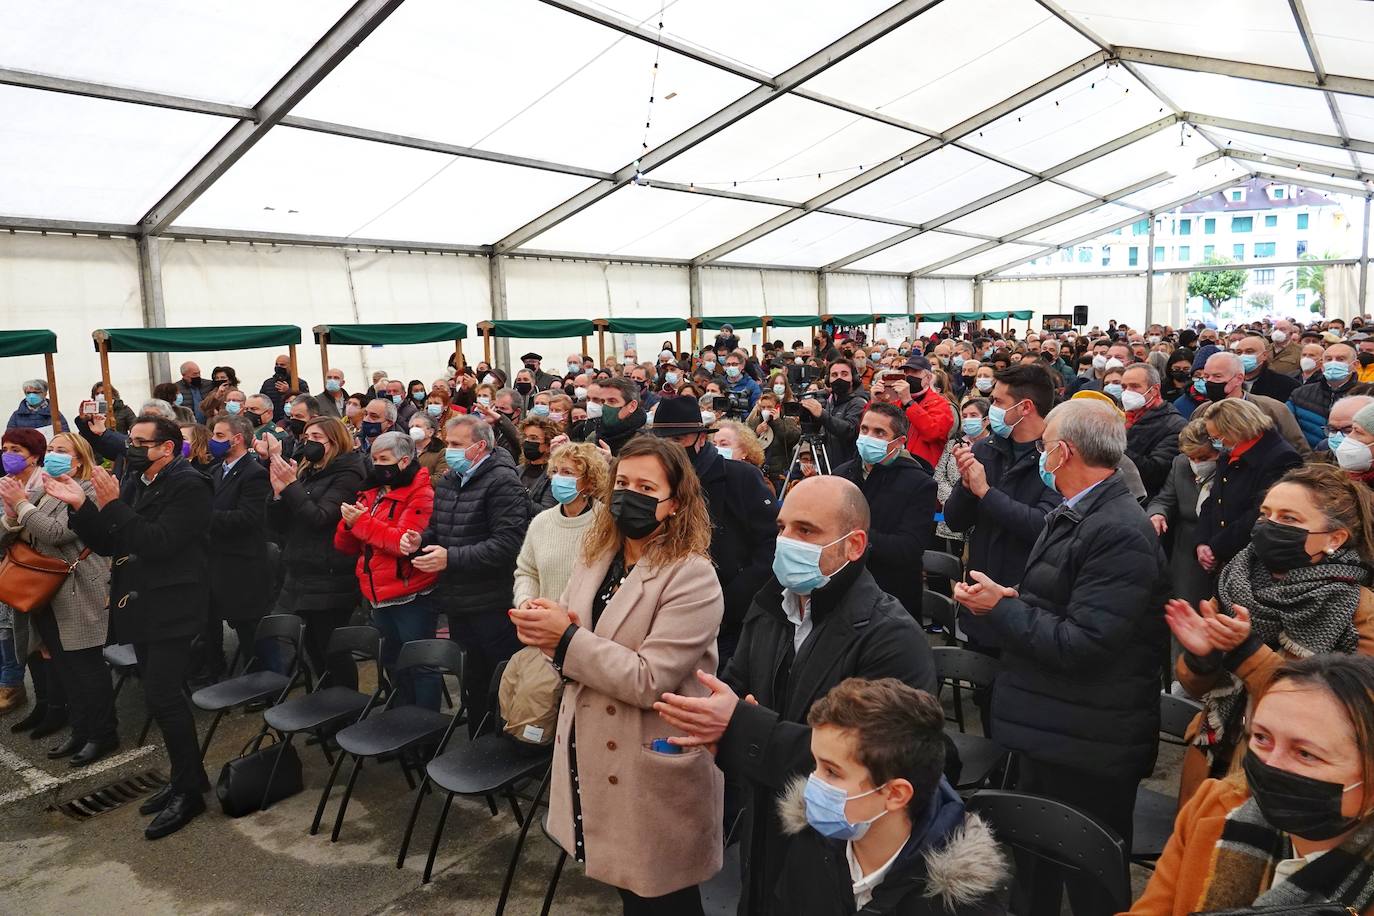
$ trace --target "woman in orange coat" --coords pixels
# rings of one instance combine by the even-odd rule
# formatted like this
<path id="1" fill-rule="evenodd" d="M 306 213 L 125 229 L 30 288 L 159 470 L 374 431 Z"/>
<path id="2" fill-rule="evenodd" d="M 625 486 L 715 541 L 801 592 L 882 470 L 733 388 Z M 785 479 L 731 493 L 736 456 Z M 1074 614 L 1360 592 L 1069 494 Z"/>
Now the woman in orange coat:
<path id="1" fill-rule="evenodd" d="M 1176 916 L 1251 908 L 1274 913 L 1374 913 L 1374 658 L 1334 654 L 1309 658 L 1281 665 L 1255 707 L 1242 767 L 1224 780 L 1207 779 L 1180 813 L 1173 833 L 1145 891 L 1129 912 L 1138 916 Z"/>

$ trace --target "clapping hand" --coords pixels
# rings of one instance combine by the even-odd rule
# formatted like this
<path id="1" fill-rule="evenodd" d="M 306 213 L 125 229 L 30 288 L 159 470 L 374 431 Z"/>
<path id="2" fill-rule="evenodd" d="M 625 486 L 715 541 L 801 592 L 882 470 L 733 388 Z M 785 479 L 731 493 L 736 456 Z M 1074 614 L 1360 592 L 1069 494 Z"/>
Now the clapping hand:
<path id="1" fill-rule="evenodd" d="M 954 454 L 958 470 L 961 476 L 961 480 L 965 488 L 976 497 L 981 499 L 989 490 L 985 468 L 974 455 L 972 448 L 965 445 L 955 447 Z"/>
<path id="2" fill-rule="evenodd" d="M 418 552 L 421 546 L 422 540 L 422 536 L 419 531 L 409 530 L 402 535 L 399 544 L 400 553 L 404 556 L 409 556 Z"/>
<path id="3" fill-rule="evenodd" d="M 1200 544 L 1196 550 L 1196 556 L 1201 567 L 1206 571 L 1211 572 L 1215 570 L 1217 564 L 1215 555 L 1211 548 L 1204 544 Z"/>
<path id="4" fill-rule="evenodd" d="M 976 615 L 986 615 L 1001 599 L 1018 597 L 1019 593 L 1016 589 L 1003 586 L 993 581 L 984 573 L 977 571 L 969 571 L 969 577 L 975 581 L 971 584 L 955 581 L 953 590 L 955 600 Z"/>
<path id="5" fill-rule="evenodd" d="M 0 499 L 3 503 L 6 515 L 12 518 L 17 517 L 17 506 L 27 498 L 25 487 L 12 477 L 0 477 Z"/>
<path id="6" fill-rule="evenodd" d="M 271 458 L 281 454 L 282 449 L 280 440 L 270 433 L 263 431 L 254 443 L 254 451 L 260 459 L 270 462 Z"/>
<path id="7" fill-rule="evenodd" d="M 1202 600 L 1197 611 L 1186 600 L 1174 599 L 1165 604 L 1166 622 L 1181 646 L 1195 656 L 1204 657 L 1215 651 L 1231 651 L 1245 642 L 1251 631 L 1250 614 L 1244 606 L 1232 604 L 1233 617 L 1219 614 L 1216 600 Z"/>
<path id="8" fill-rule="evenodd" d="M 279 497 L 288 486 L 296 480 L 297 463 L 293 460 L 289 462 L 285 461 L 278 452 L 271 457 L 269 467 L 269 478 L 274 494 Z"/>
<path id="9" fill-rule="evenodd" d="M 577 614 L 548 599 L 534 598 L 523 607 L 509 609 L 508 614 L 517 629 L 517 635 L 523 644 L 540 648 L 547 655 L 552 655 L 563 635 L 571 624 L 578 622 Z"/>
<path id="10" fill-rule="evenodd" d="M 119 499 L 119 483 L 111 474 L 102 467 L 97 466 L 92 469 L 91 479 L 95 492 L 95 500 L 98 508 L 102 509 L 111 502 Z"/>
<path id="11" fill-rule="evenodd" d="M 366 510 L 365 506 L 360 502 L 356 503 L 341 503 L 340 508 L 341 516 L 345 524 L 345 528 L 351 528 L 358 518 L 362 516 Z"/>
<path id="12" fill-rule="evenodd" d="M 711 691 L 706 697 L 691 697 L 665 692 L 660 702 L 654 703 L 654 709 L 667 724 L 685 733 L 683 737 L 669 737 L 670 743 L 682 747 L 704 746 L 714 753 L 733 716 L 739 698 L 728 685 L 714 676 L 697 669 L 696 678 Z"/>
<path id="13" fill-rule="evenodd" d="M 447 548 L 437 545 L 431 545 L 425 548 L 420 555 L 412 559 L 412 565 L 417 569 L 423 572 L 438 572 L 444 570 L 448 564 Z M 405 538 L 410 535 L 409 531 L 403 538 L 402 544 L 404 550 Z"/>
<path id="14" fill-rule="evenodd" d="M 1150 516 L 1150 521 L 1156 532 L 1157 536 L 1162 536 L 1168 532 L 1168 524 L 1167 519 L 1164 515 L 1156 514 Z"/>
<path id="15" fill-rule="evenodd" d="M 44 477 L 43 484 L 46 493 L 56 499 L 65 503 L 73 509 L 79 509 L 86 499 L 86 495 L 81 485 L 67 474 L 56 478 L 50 477 Z"/>

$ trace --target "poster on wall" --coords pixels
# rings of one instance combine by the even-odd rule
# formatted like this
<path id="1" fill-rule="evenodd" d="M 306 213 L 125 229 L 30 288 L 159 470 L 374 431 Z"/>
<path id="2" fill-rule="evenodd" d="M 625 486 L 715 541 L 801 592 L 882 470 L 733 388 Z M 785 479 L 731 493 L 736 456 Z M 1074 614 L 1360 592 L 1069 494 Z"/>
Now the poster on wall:
<path id="1" fill-rule="evenodd" d="M 1073 329 L 1073 314 L 1048 314 L 1043 316 L 1043 329 L 1048 332 L 1066 332 Z"/>
<path id="2" fill-rule="evenodd" d="M 911 321 L 907 318 L 890 318 L 885 323 L 885 335 L 890 344 L 894 345 L 900 341 L 909 339 L 911 334 Z"/>

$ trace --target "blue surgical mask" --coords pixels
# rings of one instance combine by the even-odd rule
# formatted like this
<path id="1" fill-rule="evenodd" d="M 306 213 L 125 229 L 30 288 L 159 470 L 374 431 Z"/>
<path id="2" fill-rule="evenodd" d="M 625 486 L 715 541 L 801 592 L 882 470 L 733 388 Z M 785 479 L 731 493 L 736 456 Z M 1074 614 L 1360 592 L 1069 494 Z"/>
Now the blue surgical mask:
<path id="1" fill-rule="evenodd" d="M 426 411 L 429 416 L 436 418 L 442 414 L 443 410 L 443 404 L 430 404 L 426 406 Z"/>
<path id="2" fill-rule="evenodd" d="M 666 372 L 664 376 L 665 382 L 670 385 L 676 385 L 681 379 L 680 373 L 676 372 Z"/>
<path id="3" fill-rule="evenodd" d="M 1002 438 L 1009 438 L 1018 424 L 1024 419 L 1024 415 L 1013 423 L 1009 424 L 1006 421 L 1007 410 L 992 404 L 989 408 L 988 422 L 992 432 Z"/>
<path id="4" fill-rule="evenodd" d="M 728 377 L 732 379 L 738 378 L 741 374 L 741 370 L 739 366 L 726 366 L 725 372 Z"/>
<path id="5" fill-rule="evenodd" d="M 813 772 L 808 778 L 804 793 L 806 819 L 810 826 L 823 836 L 833 839 L 850 841 L 857 840 L 865 835 L 872 823 L 888 812 L 884 810 L 870 820 L 853 823 L 848 820 L 846 812 L 847 802 L 871 795 L 879 791 L 882 786 L 854 796 L 846 796 L 844 791 L 823 781 Z"/>
<path id="6" fill-rule="evenodd" d="M 994 379 L 989 377 L 980 377 L 976 379 L 975 384 L 976 388 L 981 392 L 985 394 L 992 390 L 994 383 Z"/>
<path id="7" fill-rule="evenodd" d="M 219 460 L 224 459 L 232 448 L 232 440 L 220 440 L 210 439 L 207 444 L 208 451 L 214 459 Z"/>
<path id="8" fill-rule="evenodd" d="M 422 403 L 426 397 L 426 392 L 423 390 L 418 390 L 411 392 L 411 398 L 416 401 Z"/>
<path id="9" fill-rule="evenodd" d="M 725 460 L 732 460 L 734 457 L 734 451 L 732 447 L 716 446 L 718 452 Z"/>
<path id="10" fill-rule="evenodd" d="M 780 398 L 784 397 L 786 389 L 784 385 L 778 384 L 771 387 L 774 395 Z"/>
<path id="11" fill-rule="evenodd" d="M 43 401 L 43 397 L 41 394 L 34 392 L 30 392 L 25 395 L 25 402 L 32 408 L 40 406 Z M 179 402 L 179 395 L 178 397 L 178 404 Z"/>
<path id="12" fill-rule="evenodd" d="M 888 449 L 891 442 L 867 435 L 859 435 L 856 441 L 858 454 L 865 463 L 872 465 L 876 465 L 885 461 L 888 456 Z"/>
<path id="13" fill-rule="evenodd" d="M 1344 439 L 1345 437 L 1343 433 L 1336 432 L 1328 436 L 1327 441 L 1329 449 L 1333 454 Z"/>
<path id="14" fill-rule="evenodd" d="M 1258 359 L 1256 355 L 1252 354 L 1241 354 L 1240 357 L 1242 363 L 1243 371 L 1248 374 L 1254 371 L 1258 368 Z"/>
<path id="15" fill-rule="evenodd" d="M 183 396 L 179 391 L 174 400 L 175 406 L 183 406 Z"/>
<path id="16" fill-rule="evenodd" d="M 1200 377 L 1195 379 L 1192 386 L 1195 392 L 1201 395 L 1206 395 L 1206 380 Z"/>
<path id="17" fill-rule="evenodd" d="M 965 435 L 971 437 L 975 437 L 981 435 L 984 430 L 984 420 L 980 418 L 966 418 L 962 420 L 962 429 Z"/>
<path id="18" fill-rule="evenodd" d="M 242 408 L 242 403 L 235 401 L 228 401 L 225 405 L 225 412 L 231 415 L 238 414 Z"/>
<path id="19" fill-rule="evenodd" d="M 965 357 L 961 355 L 956 355 L 953 359 L 953 364 L 956 369 L 960 368 L 964 365 L 965 361 Z"/>
<path id="20" fill-rule="evenodd" d="M 1046 487 L 1057 492 L 1055 472 L 1047 469 L 1047 460 L 1050 453 L 1055 448 L 1059 448 L 1058 444 L 1051 449 L 1040 454 L 1038 465 L 1039 474 L 1042 481 Z M 1062 461 L 1060 466 L 1062 469 Z"/>
<path id="21" fill-rule="evenodd" d="M 831 576 L 823 573 L 820 568 L 820 558 L 824 549 L 849 537 L 847 533 L 828 544 L 818 545 L 781 536 L 777 536 L 774 561 L 772 565 L 773 571 L 781 585 L 797 594 L 809 594 L 829 583 Z"/>
<path id="22" fill-rule="evenodd" d="M 50 452 L 45 455 L 43 463 L 44 470 L 52 477 L 59 477 L 70 472 L 72 468 L 72 461 L 71 456 L 59 453 Z"/>
<path id="23" fill-rule="evenodd" d="M 341 383 L 339 380 L 332 378 L 328 378 L 325 383 L 326 390 L 330 392 L 337 392 L 341 390 Z"/>
<path id="24" fill-rule="evenodd" d="M 702 364 L 704 369 L 709 372 L 714 372 L 718 363 L 714 360 L 704 360 Z"/>
<path id="25" fill-rule="evenodd" d="M 551 493 L 560 504 L 567 505 L 576 499 L 578 495 L 578 478 L 574 476 L 557 474 L 550 476 L 551 488 Z"/>
<path id="26" fill-rule="evenodd" d="M 1123 386 L 1118 383 L 1111 383 L 1104 385 L 1103 392 L 1119 400 L 1123 392 Z"/>
<path id="27" fill-rule="evenodd" d="M 1227 447 L 1223 440 L 1219 438 L 1210 438 L 1209 441 L 1213 449 L 1219 452 L 1227 449 Z"/>
<path id="28" fill-rule="evenodd" d="M 547 417 L 551 411 L 548 404 L 536 404 L 531 409 L 531 415 Z"/>
<path id="29" fill-rule="evenodd" d="M 398 394 L 389 396 L 395 406 L 400 406 L 403 402 L 404 399 L 402 395 Z"/>
<path id="30" fill-rule="evenodd" d="M 1323 374 L 1326 380 L 1330 382 L 1343 382 L 1349 375 L 1351 370 L 1349 365 L 1340 362 L 1328 361 L 1323 368 Z"/>
<path id="31" fill-rule="evenodd" d="M 460 475 L 465 474 L 471 467 L 471 461 L 468 457 L 465 449 L 459 448 L 445 448 L 445 462 L 452 471 Z"/>

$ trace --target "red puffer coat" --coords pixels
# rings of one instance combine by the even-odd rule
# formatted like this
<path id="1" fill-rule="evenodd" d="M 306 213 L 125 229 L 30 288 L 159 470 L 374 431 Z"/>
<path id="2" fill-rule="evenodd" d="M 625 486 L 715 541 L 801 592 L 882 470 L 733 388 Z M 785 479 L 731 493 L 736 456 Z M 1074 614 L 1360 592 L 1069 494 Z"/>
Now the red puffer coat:
<path id="1" fill-rule="evenodd" d="M 400 553 L 400 540 L 407 531 L 425 532 L 433 511 L 434 491 L 427 468 L 419 467 L 412 481 L 380 495 L 380 487 L 361 491 L 358 501 L 367 509 L 349 529 L 341 519 L 335 531 L 334 547 L 341 552 L 357 557 L 356 574 L 363 595 L 373 606 L 433 588 L 439 574 L 415 569 L 409 559 Z"/>

